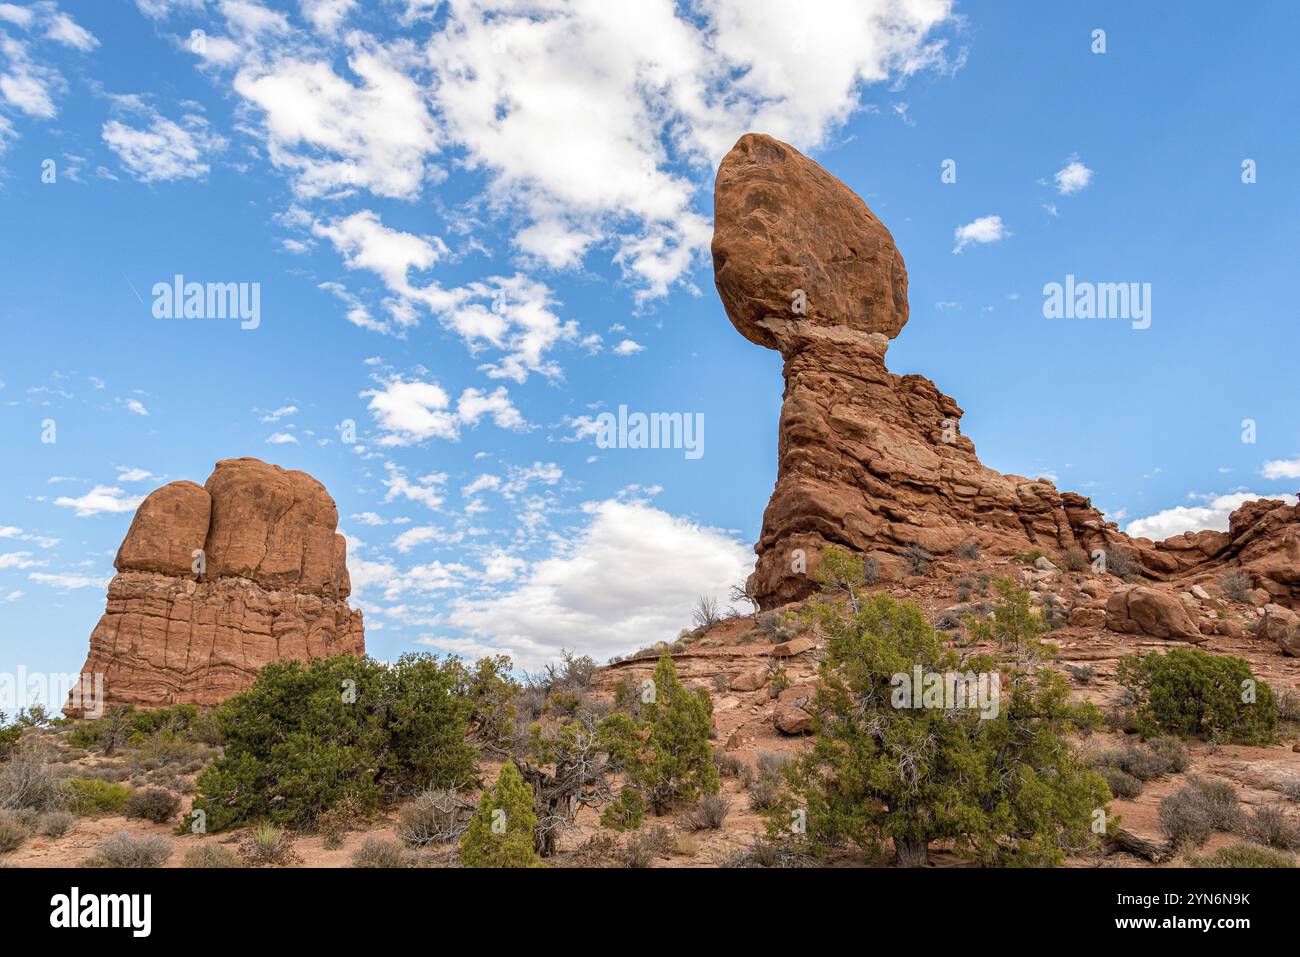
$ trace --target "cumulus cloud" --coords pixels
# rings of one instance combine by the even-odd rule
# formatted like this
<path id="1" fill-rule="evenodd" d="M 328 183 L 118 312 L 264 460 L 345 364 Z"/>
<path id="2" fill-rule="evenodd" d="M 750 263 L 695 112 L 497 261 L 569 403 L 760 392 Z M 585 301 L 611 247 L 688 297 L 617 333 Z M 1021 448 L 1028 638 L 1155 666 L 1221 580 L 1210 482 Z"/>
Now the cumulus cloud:
<path id="1" fill-rule="evenodd" d="M 955 245 L 953 250 L 954 254 L 959 254 L 967 246 L 972 243 L 981 244 L 987 244 L 999 241 L 1009 235 L 999 215 L 988 215 L 974 220 L 957 228 L 954 233 Z"/>
<path id="2" fill-rule="evenodd" d="M 267 437 L 266 442 L 270 444 L 282 445 L 287 444 L 299 445 L 299 441 L 296 436 L 286 432 L 276 432 Z"/>
<path id="3" fill-rule="evenodd" d="M 465 389 L 453 407 L 449 394 L 438 384 L 395 376 L 382 381 L 380 388 L 363 391 L 359 397 L 371 399 L 368 408 L 383 433 L 378 443 L 384 446 L 403 446 L 415 444 L 431 438 L 458 440 L 462 426 L 475 426 L 486 416 L 501 428 L 521 431 L 527 424 L 511 401 L 505 388 L 500 386 L 490 394 L 475 388 Z"/>
<path id="4" fill-rule="evenodd" d="M 1189 506 L 1176 506 L 1130 522 L 1124 531 L 1131 536 L 1148 538 L 1158 541 L 1189 531 L 1211 530 L 1228 531 L 1230 514 L 1247 501 L 1263 498 L 1277 498 L 1294 505 L 1298 501 L 1294 495 L 1263 495 L 1253 492 L 1239 492 L 1223 495 L 1191 496 L 1205 500 L 1205 505 Z"/>
<path id="5" fill-rule="evenodd" d="M 86 517 L 104 513 L 133 512 L 144 499 L 144 496 L 127 494 L 123 489 L 113 486 L 96 485 L 87 493 L 78 497 L 59 497 L 54 500 L 54 505 L 74 509 L 76 517 Z"/>
<path id="6" fill-rule="evenodd" d="M 1293 479 L 1300 478 L 1300 457 L 1287 460 L 1283 459 L 1266 461 L 1261 469 L 1261 473 L 1264 478 L 1273 480 L 1280 479 Z"/>
<path id="7" fill-rule="evenodd" d="M 698 596 L 705 593 L 725 601 L 730 586 L 745 578 L 754 565 L 752 551 L 726 534 L 640 503 L 608 500 L 587 506 L 588 523 L 571 539 L 561 542 L 552 556 L 534 564 L 514 588 L 490 597 L 463 597 L 454 602 L 446 622 L 482 643 L 512 655 L 519 666 L 534 668 L 556 657 L 562 648 L 577 648 L 599 660 L 677 636 Z"/>
<path id="8" fill-rule="evenodd" d="M 185 113 L 178 122 L 169 119 L 137 97 L 118 97 L 116 102 L 123 119 L 111 119 L 102 126 L 102 139 L 113 151 L 129 174 L 141 182 L 150 183 L 204 178 L 210 171 L 209 159 L 211 155 L 224 149 L 228 142 L 213 130 L 206 119 L 196 113 Z"/>
<path id="9" fill-rule="evenodd" d="M 1089 186 L 1094 172 L 1075 157 L 1071 157 L 1066 166 L 1055 173 L 1054 178 L 1057 191 L 1063 195 L 1070 195 L 1078 192 Z"/>

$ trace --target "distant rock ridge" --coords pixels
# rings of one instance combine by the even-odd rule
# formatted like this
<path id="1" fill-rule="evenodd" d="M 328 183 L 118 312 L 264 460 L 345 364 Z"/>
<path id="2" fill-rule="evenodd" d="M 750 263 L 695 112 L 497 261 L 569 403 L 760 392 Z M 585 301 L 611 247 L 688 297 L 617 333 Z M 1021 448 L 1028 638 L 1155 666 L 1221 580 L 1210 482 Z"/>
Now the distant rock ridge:
<path id="1" fill-rule="evenodd" d="M 745 134 L 717 169 L 712 250 L 716 285 L 730 321 L 744 337 L 783 355 L 785 388 L 780 421 L 777 484 L 764 516 L 750 588 L 764 609 L 804 598 L 817 588 L 811 574 L 828 544 L 878 557 L 883 575 L 905 575 L 906 554 L 915 548 L 940 556 L 972 539 L 997 554 L 1021 553 L 1037 548 L 1059 553 L 1078 546 L 1089 555 L 1111 546 L 1136 561 L 1148 580 L 1211 578 L 1238 564 L 1253 574 L 1253 586 L 1284 605 L 1300 604 L 1300 508 L 1276 500 L 1249 502 L 1232 515 L 1231 531 L 1190 533 L 1158 543 L 1126 536 L 1082 495 L 1059 491 L 1050 481 L 994 472 L 980 463 L 971 440 L 960 433 L 961 408 L 924 376 L 890 374 L 884 362 L 888 346 L 908 322 L 907 269 L 888 229 L 853 191 L 795 148 L 763 134 Z"/>
<path id="2" fill-rule="evenodd" d="M 338 513 L 334 502 L 322 484 L 305 472 L 288 470 L 251 458 L 221 460 L 203 486 L 187 481 L 172 482 L 153 491 L 139 507 L 114 562 L 117 573 L 109 584 L 106 610 L 91 634 L 89 654 L 81 674 L 102 676 L 103 704 L 154 707 L 182 703 L 214 705 L 250 686 L 258 670 L 271 661 L 366 653 L 361 611 L 350 609 L 345 538 L 337 533 Z M 64 712 L 77 715 L 93 705 L 70 701 Z"/>

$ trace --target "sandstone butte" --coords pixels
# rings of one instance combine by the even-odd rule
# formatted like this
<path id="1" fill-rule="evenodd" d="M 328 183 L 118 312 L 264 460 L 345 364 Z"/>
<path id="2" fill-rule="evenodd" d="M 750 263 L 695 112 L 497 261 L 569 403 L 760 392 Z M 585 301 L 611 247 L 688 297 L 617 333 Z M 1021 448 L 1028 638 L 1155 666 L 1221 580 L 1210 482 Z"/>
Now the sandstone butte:
<path id="1" fill-rule="evenodd" d="M 304 472 L 288 470 L 251 458 L 221 460 L 203 486 L 185 480 L 156 488 L 140 505 L 114 560 L 117 573 L 109 584 L 106 610 L 91 634 L 89 654 L 81 674 L 103 676 L 103 704 L 154 707 L 180 703 L 214 705 L 249 687 L 260 667 L 281 659 L 311 659 L 340 653 L 365 654 L 362 613 L 350 608 L 345 538 L 337 533 L 338 515 L 334 501 L 320 482 Z M 71 698 L 65 713 L 80 715 Z"/>
<path id="2" fill-rule="evenodd" d="M 960 432 L 961 407 L 921 375 L 894 375 L 885 366 L 887 347 L 908 321 L 907 271 L 891 233 L 854 192 L 812 160 L 770 136 L 750 132 L 740 139 L 720 164 L 716 179 L 712 251 L 716 286 L 729 319 L 744 337 L 783 356 L 785 388 L 780 425 L 776 487 L 765 512 L 750 588 L 764 610 L 802 599 L 816 589 L 811 575 L 827 545 L 877 557 L 883 577 L 904 577 L 908 550 L 917 547 L 941 557 L 973 538 L 990 555 L 1022 554 L 1037 547 L 1055 555 L 1077 546 L 1089 555 L 1108 547 L 1136 561 L 1146 582 L 1176 583 L 1181 588 L 1214 581 L 1238 565 L 1251 575 L 1256 601 L 1293 609 L 1300 601 L 1300 508 L 1275 499 L 1248 502 L 1231 515 L 1230 530 L 1187 533 L 1159 542 L 1125 536 L 1080 494 L 1060 491 L 1046 479 L 998 473 L 979 463 L 972 440 Z M 1123 628 L 1129 604 L 1117 601 L 1111 621 Z M 1145 613 L 1150 598 L 1144 594 L 1132 603 Z M 1174 634 L 1190 630 L 1181 620 L 1172 624 Z"/>

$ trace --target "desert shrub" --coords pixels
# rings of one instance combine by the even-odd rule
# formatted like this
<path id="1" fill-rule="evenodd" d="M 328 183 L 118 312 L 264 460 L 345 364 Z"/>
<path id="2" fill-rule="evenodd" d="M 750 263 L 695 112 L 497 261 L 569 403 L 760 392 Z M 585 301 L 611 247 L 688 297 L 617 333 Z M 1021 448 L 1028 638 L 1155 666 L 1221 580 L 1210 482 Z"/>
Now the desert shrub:
<path id="1" fill-rule="evenodd" d="M 28 808 L 38 810 L 54 809 L 61 806 L 62 798 L 57 779 L 50 764 L 51 748 L 38 742 L 24 742 L 13 750 L 8 761 L 0 766 L 0 809 L 15 809 Z"/>
<path id="2" fill-rule="evenodd" d="M 460 666 L 457 693 L 465 699 L 468 707 L 467 722 L 473 741 L 481 748 L 501 754 L 508 753 L 513 740 L 519 709 L 520 684 L 510 675 L 514 663 L 507 655 L 484 656 L 471 667 Z M 544 697 L 536 705 L 538 714 L 544 702 Z M 460 662 L 448 661 L 449 666 L 459 666 Z"/>
<path id="3" fill-rule="evenodd" d="M 179 796 L 172 792 L 161 788 L 143 788 L 132 793 L 125 803 L 123 811 L 126 817 L 143 819 L 160 824 L 168 823 L 178 812 L 181 804 Z"/>
<path id="4" fill-rule="evenodd" d="M 707 795 L 699 800 L 694 809 L 686 816 L 686 825 L 693 830 L 699 830 L 720 829 L 732 807 L 732 803 L 730 799 L 721 794 Z"/>
<path id="5" fill-rule="evenodd" d="M 297 862 L 299 858 L 293 848 L 294 840 L 290 833 L 269 823 L 259 823 L 246 831 L 239 845 L 239 853 L 249 866 L 285 866 Z"/>
<path id="6" fill-rule="evenodd" d="M 1073 678 L 1081 684 L 1089 684 L 1095 679 L 1096 671 L 1094 667 L 1089 665 L 1083 665 L 1079 666 L 1071 665 L 1066 665 L 1066 670 L 1070 673 Z"/>
<path id="7" fill-rule="evenodd" d="M 1164 654 L 1132 655 L 1122 659 L 1117 670 L 1117 680 L 1134 701 L 1133 725 L 1144 734 L 1166 733 L 1251 744 L 1269 743 L 1273 738 L 1277 718 L 1273 694 L 1267 683 L 1255 677 L 1245 659 L 1211 655 L 1197 649 L 1173 649 Z"/>
<path id="8" fill-rule="evenodd" d="M 408 866 L 408 854 L 402 842 L 391 839 L 369 836 L 352 855 L 352 866 L 356 868 L 400 868 Z"/>
<path id="9" fill-rule="evenodd" d="M 908 545 L 903 551 L 902 556 L 908 564 L 909 571 L 912 575 L 923 576 L 927 574 L 933 559 L 932 554 L 917 544 Z"/>
<path id="10" fill-rule="evenodd" d="M 1207 856 L 1190 856 L 1187 860 L 1188 864 L 1194 867 L 1236 868 L 1293 868 L 1297 866 L 1294 856 L 1279 851 L 1253 844 L 1243 842 L 1221 848 Z"/>
<path id="11" fill-rule="evenodd" d="M 150 868 L 161 867 L 173 854 L 173 846 L 169 841 L 158 835 L 135 836 L 124 830 L 111 835 L 100 844 L 90 859 L 85 862 L 85 867 Z"/>
<path id="12" fill-rule="evenodd" d="M 970 538 L 960 544 L 954 551 L 954 555 L 958 558 L 966 560 L 976 560 L 980 558 L 981 550 L 981 546 L 979 540 L 974 538 Z"/>
<path id="13" fill-rule="evenodd" d="M 1068 549 L 1058 557 L 1057 564 L 1064 570 L 1068 572 L 1084 572 L 1091 566 L 1086 552 L 1081 548 L 1075 546 Z"/>
<path id="14" fill-rule="evenodd" d="M 1102 766 L 1097 769 L 1107 783 L 1113 797 L 1126 799 L 1135 797 L 1141 794 L 1144 788 L 1142 781 L 1117 767 L 1109 766 Z"/>
<path id="15" fill-rule="evenodd" d="M 360 810 L 373 810 L 382 796 L 429 787 L 449 787 L 467 783 L 473 778 L 475 754 L 467 739 L 470 704 L 462 692 L 464 669 L 454 658 L 442 662 L 430 656 L 405 655 L 392 665 L 344 655 L 304 663 L 296 661 L 273 662 L 262 669 L 251 689 L 228 700 L 216 714 L 226 744 L 224 754 L 199 775 L 193 807 L 206 813 L 208 830 L 219 831 L 250 820 L 265 819 L 277 824 L 307 827 L 322 813 L 345 799 Z"/>
<path id="16" fill-rule="evenodd" d="M 1238 791 L 1232 783 L 1225 780 L 1195 777 L 1189 778 L 1191 786 L 1202 792 L 1209 804 L 1214 827 L 1219 831 L 1232 832 L 1240 830 L 1244 823 L 1244 817 L 1240 807 Z"/>
<path id="17" fill-rule="evenodd" d="M 1107 546 L 1104 552 L 1105 562 L 1105 572 L 1127 581 L 1138 580 L 1141 576 L 1141 567 L 1128 551 L 1113 546 Z"/>
<path id="18" fill-rule="evenodd" d="M 1296 723 L 1300 723 L 1300 693 L 1288 688 L 1277 693 L 1275 699 L 1275 707 L 1279 720 Z"/>
<path id="19" fill-rule="evenodd" d="M 996 715 L 970 708 L 895 708 L 898 674 L 949 672 L 993 673 L 996 663 L 987 655 L 961 659 L 945 645 L 916 606 L 882 594 L 870 597 L 858 613 L 847 619 L 825 603 L 813 610 L 828 641 L 813 711 L 818 715 L 812 749 L 792 762 L 786 774 L 789 791 L 767 814 L 769 837 L 787 836 L 793 809 L 805 809 L 807 829 L 801 840 L 813 854 L 849 841 L 874 854 L 891 842 L 898 864 L 924 864 L 931 841 L 951 841 L 955 852 L 985 863 L 1059 864 L 1068 853 L 1095 845 L 1091 815 L 1108 800 L 1105 780 L 1084 766 L 1069 745 L 1069 736 L 1100 721 L 1095 708 L 1071 704 L 1066 679 L 1050 669 L 1031 670 L 1018 664 L 1041 648 L 1042 623 L 1029 609 L 1027 594 L 1004 581 L 992 618 L 980 623 L 980 632 L 1015 652 L 1003 667 Z"/>
<path id="20" fill-rule="evenodd" d="M 721 777 L 736 777 L 740 776 L 745 765 L 739 758 L 720 747 L 714 747 L 713 752 L 715 765 Z"/>
<path id="21" fill-rule="evenodd" d="M 1266 846 L 1282 850 L 1295 850 L 1300 847 L 1300 830 L 1281 808 L 1273 805 L 1267 805 L 1256 808 L 1245 826 L 1246 832 L 1251 839 Z"/>
<path id="22" fill-rule="evenodd" d="M 655 825 L 628 837 L 624 845 L 622 859 L 625 866 L 632 868 L 643 868 L 650 867 L 656 857 L 665 856 L 673 849 L 675 843 L 667 828 L 661 825 Z"/>
<path id="23" fill-rule="evenodd" d="M 12 811 L 0 811 L 0 854 L 9 853 L 17 849 L 32 833 L 26 821 L 18 814 Z"/>
<path id="24" fill-rule="evenodd" d="M 1153 780 L 1171 772 L 1184 770 L 1187 764 L 1186 751 L 1176 739 L 1156 739 L 1150 744 L 1128 743 L 1119 748 L 1106 750 L 1095 756 L 1094 763 L 1098 768 L 1109 767 L 1119 770 L 1141 782 Z M 1176 742 L 1176 748 L 1164 742 L 1169 741 Z M 1155 741 L 1161 741 L 1159 747 L 1155 747 Z"/>
<path id="25" fill-rule="evenodd" d="M 1220 585 L 1228 599 L 1246 604 L 1251 602 L 1251 592 L 1253 585 L 1253 577 L 1243 569 L 1235 568 L 1228 571 L 1220 580 Z"/>
<path id="26" fill-rule="evenodd" d="M 775 806 L 781 794 L 784 770 L 790 760 L 790 756 L 781 752 L 759 751 L 756 757 L 756 767 L 743 766 L 741 780 L 748 793 L 750 808 L 756 811 L 765 811 Z"/>
<path id="27" fill-rule="evenodd" d="M 59 785 L 68 809 L 81 816 L 122 813 L 132 793 L 131 789 L 125 785 L 96 778 L 71 778 L 63 780 Z"/>
<path id="28" fill-rule="evenodd" d="M 789 620 L 779 612 L 769 611 L 759 615 L 757 620 L 758 630 L 773 643 L 780 643 L 792 639 L 795 635 L 795 631 L 791 628 Z"/>
<path id="29" fill-rule="evenodd" d="M 625 769 L 631 783 L 640 789 L 652 808 L 659 814 L 674 800 L 694 800 L 697 796 L 717 793 L 720 783 L 710 744 L 712 701 L 707 689 L 688 690 L 678 678 L 672 659 L 666 655 L 660 658 L 653 676 L 654 698 L 643 705 L 640 717 L 635 721 L 625 714 L 615 713 L 600 723 L 600 739 L 614 762 Z"/>
<path id="30" fill-rule="evenodd" d="M 507 762 L 502 768 L 494 787 L 484 790 L 477 809 L 460 843 L 460 860 L 465 867 L 507 868 L 544 866 L 534 847 L 534 832 L 537 822 L 532 793 L 513 762 Z"/>
<path id="31" fill-rule="evenodd" d="M 400 810 L 397 831 L 398 838 L 409 847 L 420 848 L 435 844 L 451 843 L 460 839 L 467 829 L 475 807 L 459 797 L 454 789 L 424 791 Z"/>
<path id="32" fill-rule="evenodd" d="M 616 799 L 605 806 L 600 819 L 602 826 L 621 831 L 634 830 L 641 826 L 645 810 L 645 803 L 639 790 L 634 787 L 624 787 Z"/>
<path id="33" fill-rule="evenodd" d="M 36 824 L 37 833 L 47 837 L 56 838 L 61 837 L 67 833 L 75 826 L 77 819 L 76 815 L 69 811 L 63 810 L 47 811 L 41 815 Z"/>
<path id="34" fill-rule="evenodd" d="M 875 583 L 879 576 L 879 562 L 872 556 L 857 555 L 833 546 L 827 546 L 821 553 L 821 561 L 814 570 L 812 577 L 828 595 L 847 597 L 851 603 L 857 604 L 857 590 Z"/>
<path id="35" fill-rule="evenodd" d="M 1146 741 L 1146 748 L 1163 763 L 1165 770 L 1159 773 L 1182 773 L 1190 766 L 1190 757 L 1184 744 L 1179 738 L 1171 736 L 1163 736 Z"/>
<path id="36" fill-rule="evenodd" d="M 1189 845 L 1200 846 L 1206 842 L 1214 830 L 1214 811 L 1203 792 L 1193 787 L 1185 787 L 1163 799 L 1159 809 L 1159 821 L 1162 832 L 1168 841 L 1176 847 Z"/>
<path id="37" fill-rule="evenodd" d="M 205 843 L 188 849 L 183 858 L 183 866 L 187 868 L 211 869 L 228 868 L 237 868 L 245 866 L 238 854 L 229 848 L 218 844 L 210 843 Z"/>

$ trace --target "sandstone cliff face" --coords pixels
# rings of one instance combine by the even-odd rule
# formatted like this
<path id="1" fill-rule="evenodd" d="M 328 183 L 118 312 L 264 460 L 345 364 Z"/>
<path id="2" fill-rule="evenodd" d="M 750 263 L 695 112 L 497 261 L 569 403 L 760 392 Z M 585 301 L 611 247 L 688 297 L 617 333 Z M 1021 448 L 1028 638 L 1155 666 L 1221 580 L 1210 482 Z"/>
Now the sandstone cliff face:
<path id="1" fill-rule="evenodd" d="M 337 509 L 322 484 L 302 471 L 291 471 L 250 458 L 221 460 L 203 487 L 182 480 L 153 491 L 140 506 L 117 555 L 105 612 L 92 633 L 84 674 L 103 675 L 104 703 L 154 707 L 179 703 L 215 705 L 250 685 L 258 669 L 272 661 L 289 658 L 308 659 L 342 653 L 365 654 L 362 612 L 350 609 L 345 539 L 337 533 Z"/>
<path id="2" fill-rule="evenodd" d="M 1039 549 L 1057 554 L 1075 546 L 1089 554 L 1111 546 L 1135 560 L 1151 580 L 1220 575 L 1228 566 L 1243 565 L 1273 600 L 1289 604 L 1300 600 L 1300 510 L 1280 502 L 1250 503 L 1233 515 L 1232 531 L 1189 534 L 1160 543 L 1126 537 L 1081 495 L 1058 491 L 1051 482 L 995 472 L 979 463 L 972 440 L 960 434 L 961 407 L 925 377 L 893 375 L 884 365 L 887 346 L 908 320 L 906 269 L 889 231 L 848 187 L 787 144 L 761 134 L 745 134 L 723 161 L 716 177 L 713 252 L 716 286 L 730 320 L 747 339 L 782 353 L 786 391 L 781 414 L 776 488 L 764 515 L 751 586 L 763 609 L 807 597 L 816 587 L 811 574 L 827 544 L 877 556 L 886 575 L 904 575 L 903 555 L 915 546 L 939 556 L 972 539 L 996 555 Z"/>

